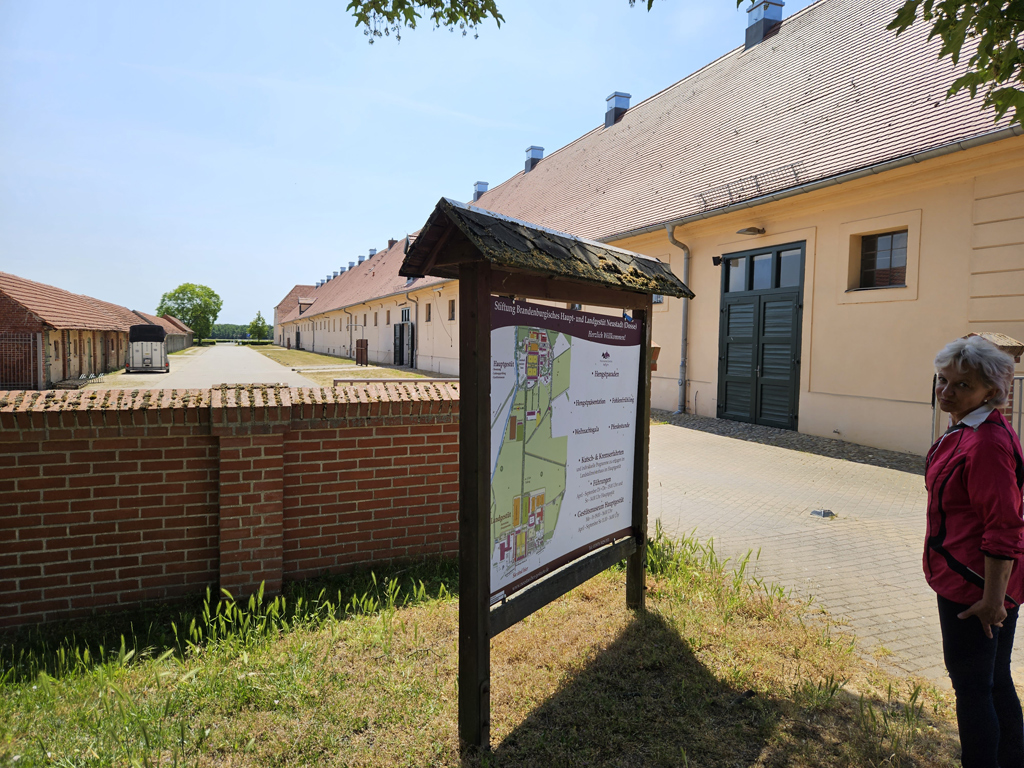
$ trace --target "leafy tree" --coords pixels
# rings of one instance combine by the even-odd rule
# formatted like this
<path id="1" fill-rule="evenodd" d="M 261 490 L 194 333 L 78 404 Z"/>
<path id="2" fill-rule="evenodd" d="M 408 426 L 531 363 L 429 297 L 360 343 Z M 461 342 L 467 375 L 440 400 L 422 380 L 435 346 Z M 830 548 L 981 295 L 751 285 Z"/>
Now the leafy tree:
<path id="1" fill-rule="evenodd" d="M 248 326 L 239 324 L 228 324 L 217 323 L 213 324 L 210 338 L 219 339 L 243 339 L 246 335 Z"/>
<path id="2" fill-rule="evenodd" d="M 184 282 L 172 291 L 163 294 L 156 311 L 157 315 L 170 314 L 181 320 L 194 331 L 196 341 L 210 336 L 212 325 L 218 316 L 222 306 L 222 301 L 218 294 L 206 286 Z"/>
<path id="3" fill-rule="evenodd" d="M 256 340 L 264 340 L 269 334 L 269 328 L 262 315 L 259 311 L 253 321 L 249 324 L 248 328 L 249 338 Z"/>
<path id="4" fill-rule="evenodd" d="M 954 64 L 958 63 L 966 47 L 971 51 L 975 40 L 977 44 L 967 64 L 967 71 L 954 81 L 946 98 L 967 89 L 973 99 L 980 89 L 984 94 L 984 106 L 995 108 L 997 121 L 1012 109 L 1017 123 L 1024 123 L 1024 0 L 905 0 L 888 28 L 901 34 L 920 18 L 933 25 L 928 39 L 939 37 L 942 43 L 940 58 L 949 57 Z"/>

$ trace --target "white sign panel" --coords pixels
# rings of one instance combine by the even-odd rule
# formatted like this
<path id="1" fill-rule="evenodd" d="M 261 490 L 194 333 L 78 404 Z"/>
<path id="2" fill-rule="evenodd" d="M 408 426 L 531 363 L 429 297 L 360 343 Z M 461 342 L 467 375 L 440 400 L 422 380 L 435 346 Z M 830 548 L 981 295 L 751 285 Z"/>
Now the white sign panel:
<path id="1" fill-rule="evenodd" d="M 568 310 L 493 297 L 491 325 L 491 579 L 490 588 L 492 604 L 563 565 L 631 531 L 634 455 L 641 337 L 639 323 L 619 317 Z"/>

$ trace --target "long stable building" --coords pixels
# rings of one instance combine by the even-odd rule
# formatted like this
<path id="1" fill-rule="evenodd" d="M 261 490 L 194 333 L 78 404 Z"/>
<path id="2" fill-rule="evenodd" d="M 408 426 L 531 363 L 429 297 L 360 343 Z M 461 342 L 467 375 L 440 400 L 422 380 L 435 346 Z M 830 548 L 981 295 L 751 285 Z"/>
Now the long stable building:
<path id="1" fill-rule="evenodd" d="M 962 94 L 947 100 L 948 86 L 962 70 L 939 58 L 939 40 L 928 41 L 928 24 L 916 24 L 898 38 L 885 29 L 900 0 L 822 0 L 775 24 L 780 4 L 770 2 L 767 17 L 750 25 L 745 44 L 634 107 L 626 93 L 613 93 L 598 127 L 548 156 L 531 146 L 524 171 L 492 189 L 479 188 L 473 206 L 660 258 L 697 294 L 694 300 L 666 298 L 655 306 L 654 339 L 662 348 L 652 392 L 653 406 L 792 429 L 884 448 L 924 453 L 940 423 L 931 405 L 932 357 L 946 341 L 976 330 L 1024 339 L 1024 130 Z M 351 355 L 353 338 L 369 338 L 371 360 L 455 374 L 458 348 L 455 281 L 403 282 L 397 275 L 404 240 L 301 295 L 274 331 L 278 342 L 330 354 Z"/>

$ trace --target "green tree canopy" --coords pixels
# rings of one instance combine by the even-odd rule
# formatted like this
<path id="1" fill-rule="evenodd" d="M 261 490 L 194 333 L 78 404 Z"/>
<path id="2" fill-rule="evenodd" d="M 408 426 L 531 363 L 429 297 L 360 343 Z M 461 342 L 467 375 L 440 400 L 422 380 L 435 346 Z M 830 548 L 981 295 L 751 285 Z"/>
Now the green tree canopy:
<path id="1" fill-rule="evenodd" d="M 984 94 L 984 106 L 994 108 L 997 120 L 1013 109 L 1016 123 L 1024 123 L 1024 0 L 906 0 L 887 28 L 901 34 L 920 18 L 932 26 L 929 39 L 937 37 L 941 40 L 940 58 L 949 57 L 955 65 L 961 60 L 965 47 L 973 52 L 967 64 L 967 72 L 953 81 L 946 98 L 967 89 L 973 99 L 980 89 Z"/>
<path id="2" fill-rule="evenodd" d="M 169 314 L 181 320 L 194 331 L 196 341 L 210 336 L 212 326 L 222 308 L 222 301 L 218 294 L 207 286 L 189 283 L 183 283 L 172 291 L 163 294 L 156 311 L 158 315 Z"/>
<path id="3" fill-rule="evenodd" d="M 249 326 L 240 324 L 214 323 L 212 327 L 210 338 L 217 339 L 245 339 L 248 327 Z"/>
<path id="4" fill-rule="evenodd" d="M 258 340 L 264 340 L 269 334 L 269 327 L 262 316 L 261 312 L 258 311 L 256 316 L 248 327 L 248 332 L 251 339 Z"/>

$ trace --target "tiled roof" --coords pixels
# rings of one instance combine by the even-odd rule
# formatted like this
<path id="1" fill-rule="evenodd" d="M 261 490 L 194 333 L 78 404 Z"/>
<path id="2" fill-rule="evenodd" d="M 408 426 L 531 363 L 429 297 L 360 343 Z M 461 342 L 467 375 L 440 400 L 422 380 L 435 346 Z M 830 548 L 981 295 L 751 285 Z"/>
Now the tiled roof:
<path id="1" fill-rule="evenodd" d="M 55 329 L 111 330 L 127 332 L 131 324 L 137 323 L 138 318 L 127 308 L 87 296 L 74 294 L 59 288 L 25 279 L 0 271 L 0 292 L 4 293 Z"/>
<path id="2" fill-rule="evenodd" d="M 405 239 L 398 241 L 392 246 L 318 287 L 302 286 L 302 299 L 310 298 L 312 302 L 300 316 L 297 295 L 295 306 L 280 322 L 289 322 L 363 303 L 367 301 L 421 288 L 445 281 L 441 278 L 428 277 L 408 279 L 399 275 L 399 270 L 403 263 Z"/>
<path id="3" fill-rule="evenodd" d="M 180 335 L 191 332 L 191 329 L 187 330 L 183 330 L 184 326 L 179 321 L 175 322 L 176 319 L 170 316 L 157 316 L 142 312 L 138 310 L 134 310 L 134 314 L 149 324 L 163 327 L 167 334 L 173 334 Z"/>
<path id="4" fill-rule="evenodd" d="M 170 323 L 176 327 L 177 331 L 168 331 L 175 333 L 183 333 L 185 334 L 194 333 L 193 329 L 192 329 L 183 322 L 177 318 L 168 314 L 163 314 L 161 319 Z"/>
<path id="5" fill-rule="evenodd" d="M 613 127 L 599 127 L 540 161 L 531 172 L 518 174 L 482 196 L 476 206 L 588 238 L 602 239 L 725 206 L 734 202 L 844 173 L 1008 127 L 1010 118 L 995 124 L 993 113 L 964 93 L 946 101 L 946 90 L 963 67 L 954 68 L 948 59 L 939 60 L 940 40 L 928 41 L 929 24 L 919 21 L 898 38 L 885 29 L 903 0 L 821 0 L 787 19 L 767 39 L 747 50 L 738 48 L 627 111 Z"/>
<path id="6" fill-rule="evenodd" d="M 275 308 L 275 323 L 279 322 L 293 310 L 297 306 L 299 297 L 310 293 L 314 290 L 315 286 L 311 285 L 295 285 Z"/>

